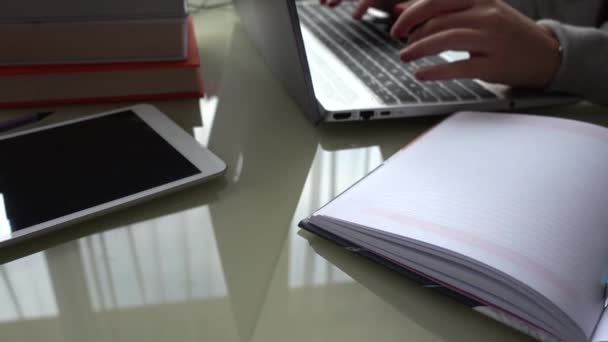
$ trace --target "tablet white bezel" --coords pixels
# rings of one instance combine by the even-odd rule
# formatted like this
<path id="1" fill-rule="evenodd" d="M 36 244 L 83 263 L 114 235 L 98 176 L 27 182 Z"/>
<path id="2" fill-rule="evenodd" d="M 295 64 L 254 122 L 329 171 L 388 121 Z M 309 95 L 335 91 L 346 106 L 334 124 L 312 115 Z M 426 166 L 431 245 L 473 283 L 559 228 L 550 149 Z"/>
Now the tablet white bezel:
<path id="1" fill-rule="evenodd" d="M 131 111 L 147 124 L 199 170 L 197 174 L 115 200 L 86 209 L 13 232 L 0 232 L 0 248 L 44 234 L 50 233 L 69 225 L 115 210 L 136 204 L 182 188 L 197 183 L 205 181 L 223 174 L 226 168 L 225 163 L 201 145 L 193 138 L 166 116 L 153 106 L 148 104 L 142 104 L 118 109 L 46 126 L 3 136 L 0 136 L 0 142 L 12 138 L 79 122 L 91 120 L 101 117 L 127 111 Z"/>

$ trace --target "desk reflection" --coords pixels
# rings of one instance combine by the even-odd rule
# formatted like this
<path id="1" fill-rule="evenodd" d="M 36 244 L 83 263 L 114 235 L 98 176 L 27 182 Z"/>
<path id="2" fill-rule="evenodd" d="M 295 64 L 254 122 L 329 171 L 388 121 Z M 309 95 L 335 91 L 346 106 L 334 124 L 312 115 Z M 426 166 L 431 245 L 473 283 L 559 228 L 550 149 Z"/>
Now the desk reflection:
<path id="1" fill-rule="evenodd" d="M 6 322 L 31 319 L 38 319 L 48 317 L 53 317 L 58 315 L 58 307 L 55 299 L 53 287 L 51 283 L 46 259 L 44 253 L 40 253 L 28 258 L 22 259 L 7 265 L 0 265 L 0 304 L 0 325 Z"/>
<path id="2" fill-rule="evenodd" d="M 370 172 L 383 162 L 383 157 L 379 146 L 373 146 L 332 152 L 326 151 L 319 147 L 300 197 L 298 205 L 291 224 L 293 229 L 290 235 L 289 246 L 290 255 L 289 262 L 289 288 L 313 286 L 321 286 L 332 283 L 352 282 L 353 280 L 344 273 L 310 249 L 307 242 L 296 234 L 298 230 L 297 225 L 300 220 L 308 216 L 352 185 Z"/>
<path id="3" fill-rule="evenodd" d="M 212 297 L 223 297 L 227 295 L 226 286 L 208 210 L 205 206 L 115 230 L 81 239 L 78 244 L 83 263 L 91 303 L 94 311 L 102 311 L 149 305 L 184 302 Z"/>
<path id="4" fill-rule="evenodd" d="M 107 341 L 121 336 L 154 341 L 170 337 L 193 339 L 192 332 L 201 337 L 217 337 L 224 341 L 236 340 L 234 325 L 224 275 L 210 218 L 209 208 L 205 205 L 97 234 L 0 266 L 0 333 L 0 340 L 4 340 L 25 328 L 47 332 L 46 341 Z M 203 324 L 204 330 L 192 329 Z"/>
<path id="5" fill-rule="evenodd" d="M 208 147 L 227 163 L 228 169 L 225 177 L 228 184 L 219 194 L 219 199 L 210 205 L 210 211 L 239 336 L 242 341 L 250 341 L 269 290 L 269 285 L 290 229 L 290 224 L 318 144 L 318 137 L 314 127 L 307 121 L 297 105 L 288 97 L 280 83 L 272 77 L 266 65 L 258 58 L 241 26 L 237 24 L 234 28 L 226 59 L 227 69 L 223 71 L 223 82 L 218 94 L 217 112 L 214 117 Z"/>

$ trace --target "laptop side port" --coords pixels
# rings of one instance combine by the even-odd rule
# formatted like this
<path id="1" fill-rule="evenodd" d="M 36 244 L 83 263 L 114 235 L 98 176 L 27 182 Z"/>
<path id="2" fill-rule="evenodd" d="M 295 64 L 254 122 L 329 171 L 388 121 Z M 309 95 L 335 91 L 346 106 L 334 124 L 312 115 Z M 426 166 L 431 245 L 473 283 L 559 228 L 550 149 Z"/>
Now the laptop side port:
<path id="1" fill-rule="evenodd" d="M 344 112 L 342 113 L 335 113 L 333 114 L 333 118 L 336 120 L 345 120 L 350 118 L 352 114 L 349 112 Z"/>
<path id="2" fill-rule="evenodd" d="M 374 111 L 370 110 L 365 110 L 367 111 L 361 111 L 359 114 L 360 118 L 364 120 L 369 120 L 374 115 Z"/>
<path id="3" fill-rule="evenodd" d="M 392 113 L 389 111 L 383 111 L 379 113 L 381 114 L 379 115 L 384 116 L 388 116 Z"/>

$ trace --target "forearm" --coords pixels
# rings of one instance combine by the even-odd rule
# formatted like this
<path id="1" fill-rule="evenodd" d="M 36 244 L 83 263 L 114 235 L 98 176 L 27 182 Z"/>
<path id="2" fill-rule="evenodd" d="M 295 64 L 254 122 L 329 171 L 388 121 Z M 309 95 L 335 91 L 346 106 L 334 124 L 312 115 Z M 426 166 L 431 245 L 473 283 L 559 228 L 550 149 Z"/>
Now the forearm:
<path id="1" fill-rule="evenodd" d="M 564 24 L 553 20 L 542 20 L 538 23 L 549 28 L 556 36 L 562 47 L 562 57 L 561 64 L 549 87 L 551 91 L 565 92 L 577 95 L 596 103 L 608 104 L 608 91 L 604 90 L 604 85 L 608 83 L 608 68 L 606 64 L 608 60 L 608 31 L 600 28 L 581 27 Z"/>

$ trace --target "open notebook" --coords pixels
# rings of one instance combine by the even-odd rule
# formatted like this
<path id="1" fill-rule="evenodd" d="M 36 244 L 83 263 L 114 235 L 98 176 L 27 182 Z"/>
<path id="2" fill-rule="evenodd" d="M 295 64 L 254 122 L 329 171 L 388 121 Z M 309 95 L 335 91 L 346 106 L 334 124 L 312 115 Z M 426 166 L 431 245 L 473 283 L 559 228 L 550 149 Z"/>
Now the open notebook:
<path id="1" fill-rule="evenodd" d="M 552 341 L 608 341 L 608 317 L 604 317 L 606 279 L 608 268 L 608 129 L 572 120 L 527 115 L 476 113 L 465 112 L 453 115 L 400 151 L 363 179 L 302 222 L 301 227 L 346 246 L 350 249 L 403 272 L 435 284 L 444 292 L 463 299 L 478 310 L 541 340 Z"/>

